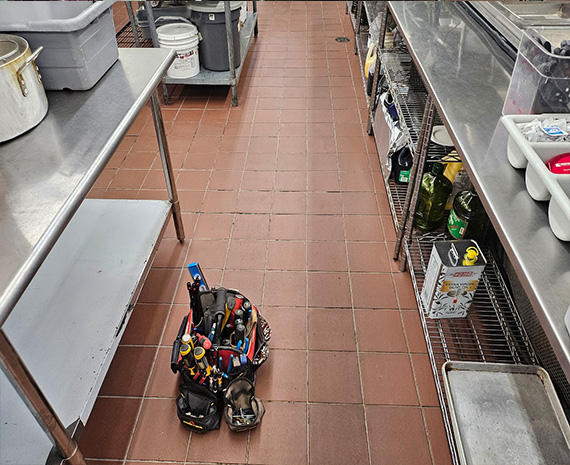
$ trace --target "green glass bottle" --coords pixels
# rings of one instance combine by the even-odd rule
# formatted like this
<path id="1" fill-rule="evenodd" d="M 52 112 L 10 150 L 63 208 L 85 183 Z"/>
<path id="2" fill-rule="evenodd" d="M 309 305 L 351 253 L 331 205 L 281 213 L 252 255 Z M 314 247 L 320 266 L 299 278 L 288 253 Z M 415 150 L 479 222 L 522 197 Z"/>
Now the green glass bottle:
<path id="1" fill-rule="evenodd" d="M 488 218 L 481 201 L 472 185 L 471 188 L 458 193 L 454 199 L 453 206 L 448 219 L 447 230 L 448 236 L 452 239 L 474 239 L 479 241 L 483 240 L 486 234 L 488 226 Z"/>
<path id="2" fill-rule="evenodd" d="M 434 163 L 431 172 L 425 173 L 422 179 L 414 222 L 415 227 L 424 232 L 432 231 L 438 228 L 442 224 L 445 211 L 446 201 L 452 190 L 452 183 L 443 174 L 445 167 L 442 163 Z"/>

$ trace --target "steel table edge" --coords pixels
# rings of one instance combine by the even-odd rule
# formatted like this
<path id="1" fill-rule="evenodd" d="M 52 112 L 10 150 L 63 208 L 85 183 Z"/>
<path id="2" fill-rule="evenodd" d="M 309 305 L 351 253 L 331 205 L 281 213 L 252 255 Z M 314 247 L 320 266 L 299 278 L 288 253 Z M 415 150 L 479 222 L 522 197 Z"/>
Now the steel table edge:
<path id="1" fill-rule="evenodd" d="M 174 50 L 163 49 L 165 54 L 164 60 L 133 105 L 127 113 L 108 141 L 104 146 L 92 165 L 59 210 L 34 247 L 25 263 L 20 269 L 6 288 L 5 292 L 0 296 L 0 329 L 23 294 L 43 262 L 59 238 L 74 214 L 105 167 L 132 123 L 161 80 L 168 68 L 174 60 L 175 56 Z M 119 65 L 121 56 L 119 53 L 119 61 L 112 66 Z M 142 56 L 145 49 L 140 49 Z"/>

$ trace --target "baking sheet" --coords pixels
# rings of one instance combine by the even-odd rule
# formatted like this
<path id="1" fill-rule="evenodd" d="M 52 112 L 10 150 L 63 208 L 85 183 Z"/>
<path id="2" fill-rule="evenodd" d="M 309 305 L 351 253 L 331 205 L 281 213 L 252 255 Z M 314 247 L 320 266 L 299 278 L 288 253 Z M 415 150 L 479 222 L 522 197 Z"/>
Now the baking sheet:
<path id="1" fill-rule="evenodd" d="M 570 464 L 570 428 L 547 372 L 538 366 L 449 361 L 442 366 L 443 378 L 456 442 L 461 463 L 472 465 L 566 465 Z"/>

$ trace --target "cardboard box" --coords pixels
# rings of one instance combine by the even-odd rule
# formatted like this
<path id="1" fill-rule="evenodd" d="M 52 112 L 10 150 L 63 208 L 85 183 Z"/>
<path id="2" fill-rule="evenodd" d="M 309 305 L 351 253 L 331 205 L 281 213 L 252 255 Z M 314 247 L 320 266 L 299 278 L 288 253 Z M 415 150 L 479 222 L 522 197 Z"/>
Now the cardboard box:
<path id="1" fill-rule="evenodd" d="M 476 242 L 471 240 L 461 240 L 457 241 L 448 241 L 434 242 L 421 294 L 421 298 L 430 318 L 457 318 L 466 316 L 476 291 L 480 276 L 486 266 L 486 260 Z M 470 265 L 464 265 L 464 257 L 469 247 L 475 247 L 479 253 L 474 263 Z"/>

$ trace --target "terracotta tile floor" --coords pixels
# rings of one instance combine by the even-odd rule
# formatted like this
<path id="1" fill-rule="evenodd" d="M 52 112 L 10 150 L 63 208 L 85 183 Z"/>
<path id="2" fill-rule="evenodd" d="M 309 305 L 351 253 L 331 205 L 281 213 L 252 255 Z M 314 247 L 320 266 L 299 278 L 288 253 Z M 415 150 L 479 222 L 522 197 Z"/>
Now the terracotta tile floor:
<path id="1" fill-rule="evenodd" d="M 79 444 L 92 465 L 189 463 L 284 464 L 338 464 L 439 465 L 451 463 L 420 322 L 408 275 L 399 273 L 391 257 L 395 237 L 373 139 L 365 134 L 366 110 L 358 61 L 353 52 L 353 40 L 346 44 L 335 42 L 337 36 L 355 37 L 343 2 L 279 2 L 259 2 L 260 35 L 251 46 L 239 86 L 240 106 L 231 108 L 228 88 L 176 87 L 171 105 L 163 109 L 176 176 L 187 239 L 183 245 L 176 241 L 173 226 L 169 227 Z M 209 282 L 239 288 L 260 307 L 273 328 L 270 359 L 258 372 L 257 395 L 265 401 L 268 412 L 260 426 L 250 433 L 234 434 L 225 426 L 204 436 L 190 433 L 179 425 L 174 404 L 178 380 L 168 369 L 170 347 L 188 304 L 186 263 L 198 260 Z M 157 199 L 167 198 L 148 107 L 143 110 L 92 191 L 91 197 Z"/>

